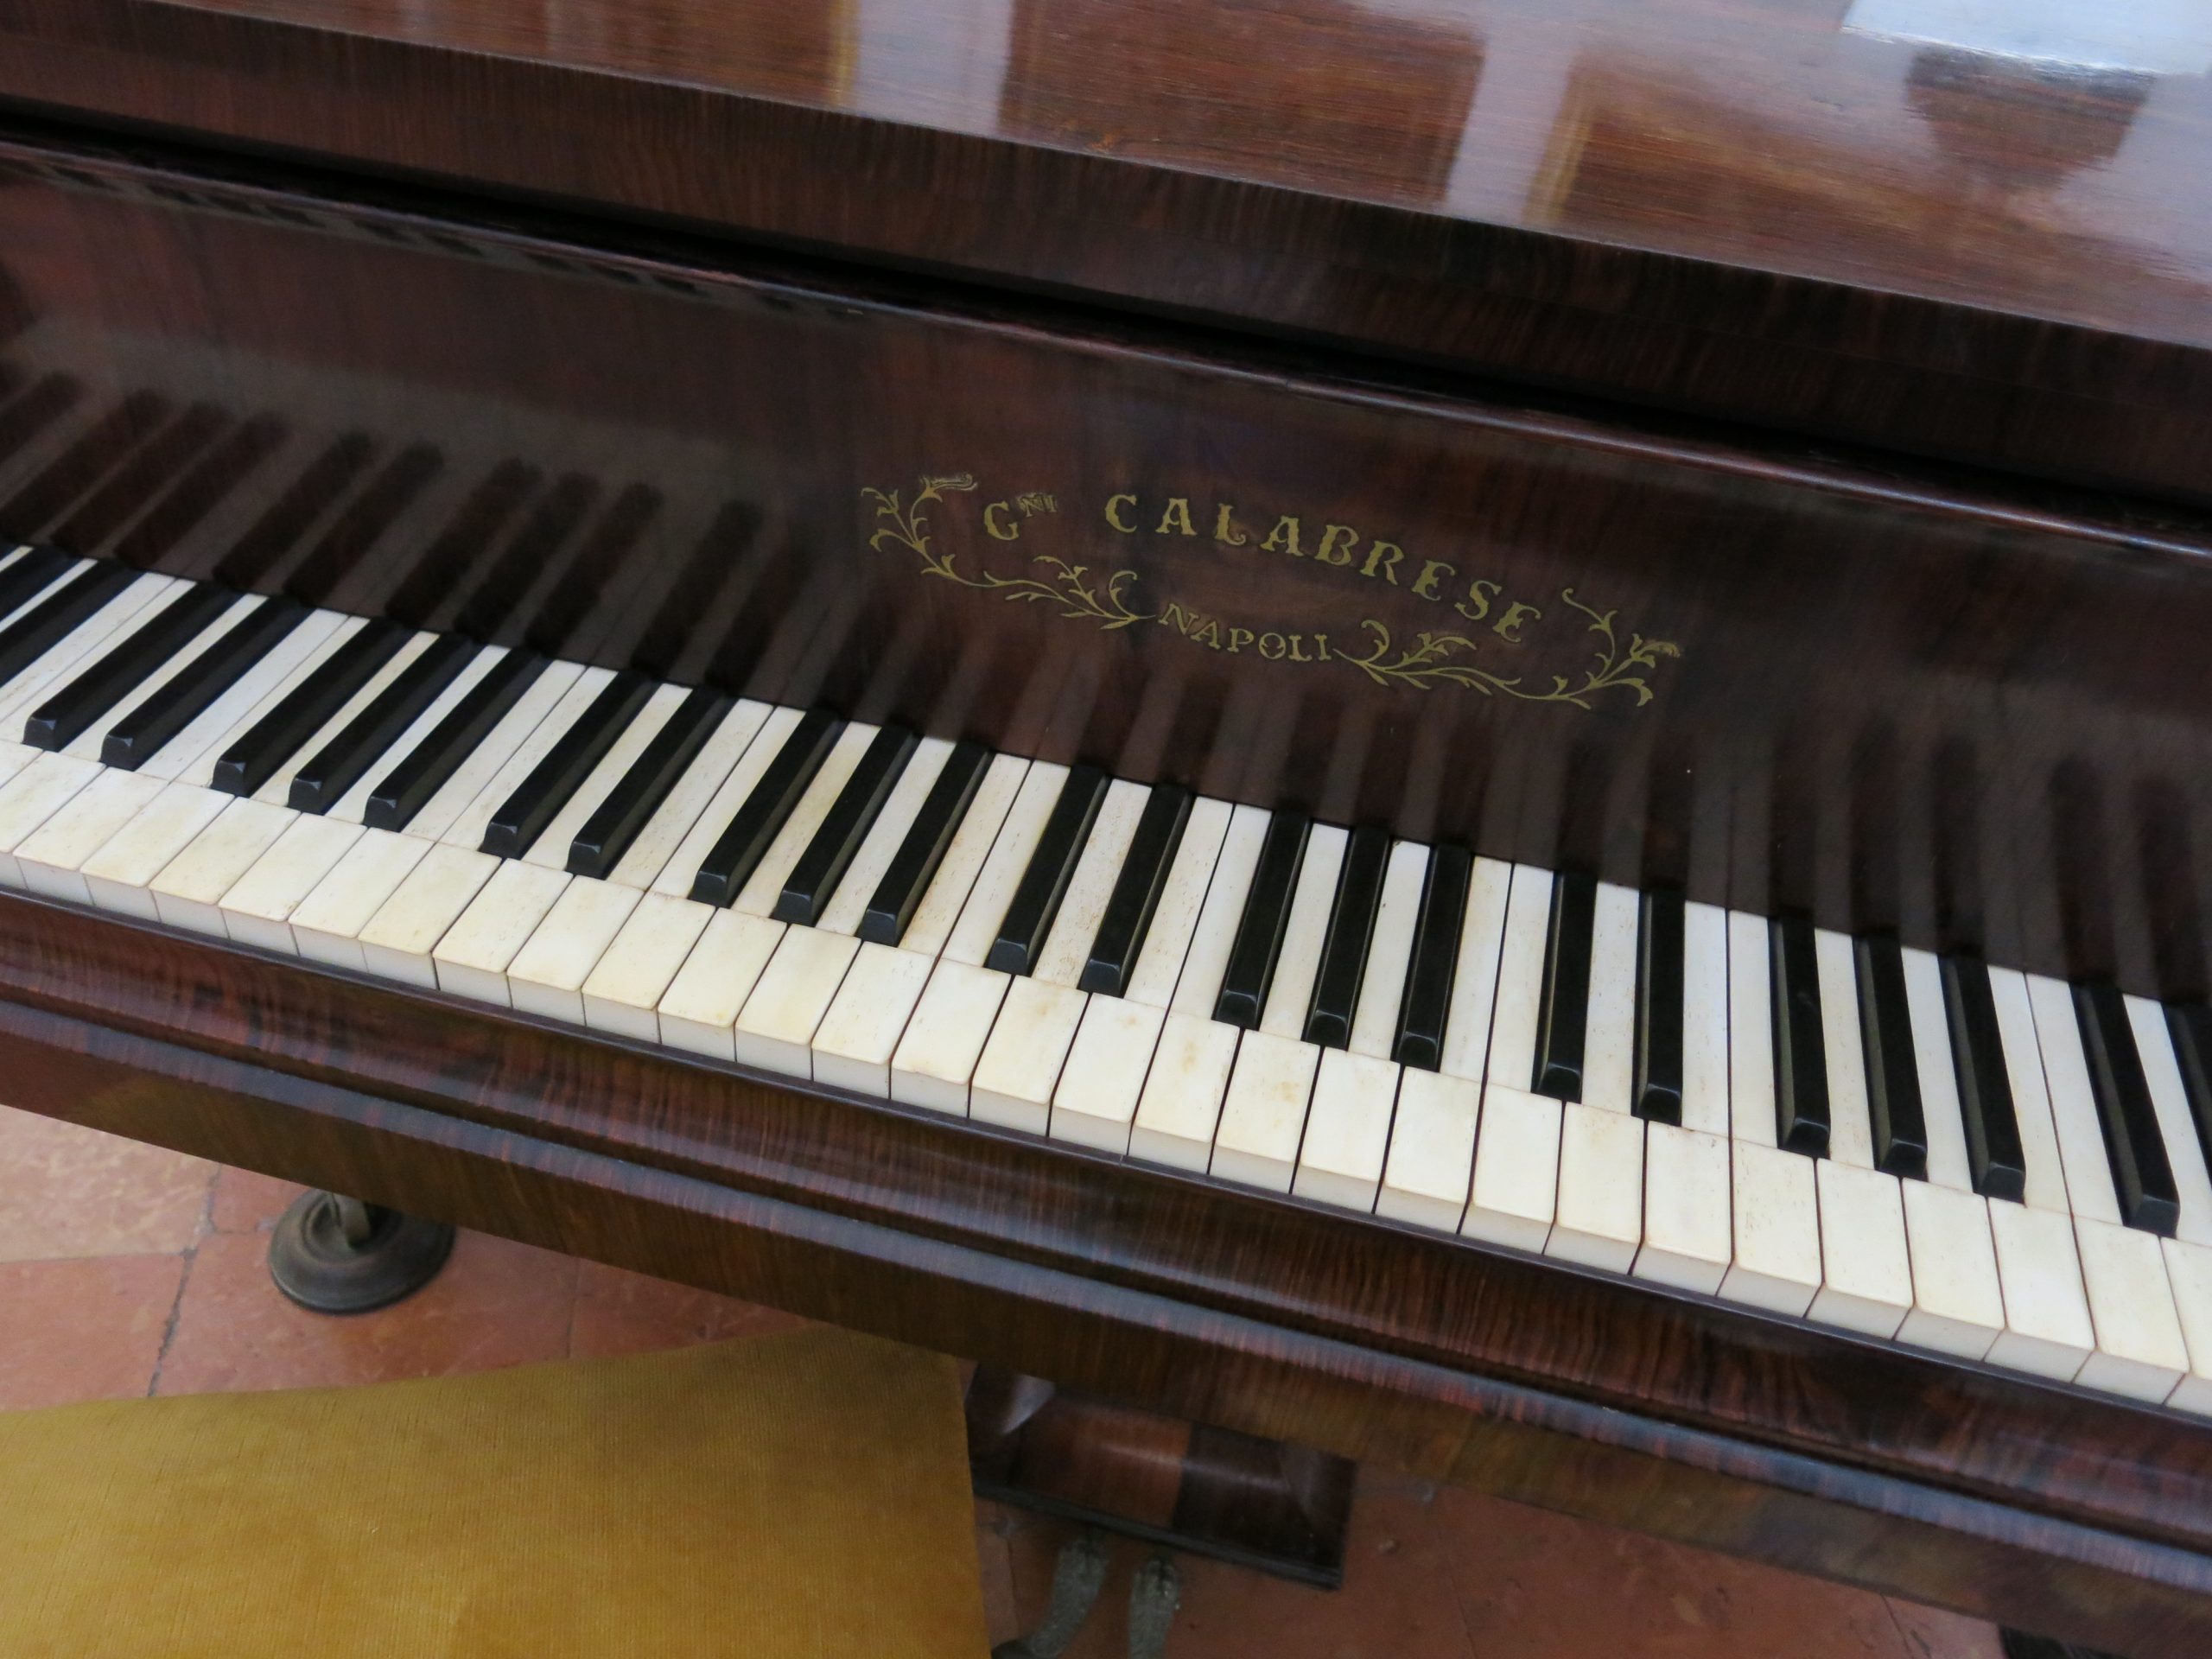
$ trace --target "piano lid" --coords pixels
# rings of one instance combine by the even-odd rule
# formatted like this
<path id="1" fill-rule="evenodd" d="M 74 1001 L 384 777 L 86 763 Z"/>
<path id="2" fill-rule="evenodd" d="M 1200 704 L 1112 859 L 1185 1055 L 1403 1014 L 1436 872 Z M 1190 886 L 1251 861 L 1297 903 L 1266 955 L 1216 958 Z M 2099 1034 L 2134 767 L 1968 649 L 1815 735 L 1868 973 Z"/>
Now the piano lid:
<path id="1" fill-rule="evenodd" d="M 133 122 L 897 264 L 1067 293 L 1814 433 L 2202 501 L 2212 322 L 2212 17 L 2191 0 L 0 0 L 0 97 L 22 107 Z"/>

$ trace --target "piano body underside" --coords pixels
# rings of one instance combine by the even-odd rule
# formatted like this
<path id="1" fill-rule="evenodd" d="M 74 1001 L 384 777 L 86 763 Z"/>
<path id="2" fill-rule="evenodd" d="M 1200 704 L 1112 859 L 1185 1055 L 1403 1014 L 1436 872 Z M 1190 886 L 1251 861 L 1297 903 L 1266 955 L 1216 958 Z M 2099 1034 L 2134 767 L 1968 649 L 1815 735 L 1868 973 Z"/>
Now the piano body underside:
<path id="1" fill-rule="evenodd" d="M 957 295 L 882 276 L 130 146 L 73 144 L 25 127 L 0 141 L 0 533 L 244 588 L 1071 761 L 1554 868 L 2174 999 L 2203 998 L 2211 588 L 2202 531 L 2001 482 L 1833 455 L 1091 313 L 1050 299 Z M 1290 1204 L 969 1128 L 8 895 L 0 900 L 0 1032 L 14 1103 L 931 1344 L 1222 1425 L 1293 1439 L 2145 1653 L 2192 1651 L 2212 1624 L 2212 1434 L 2188 1421 Z"/>

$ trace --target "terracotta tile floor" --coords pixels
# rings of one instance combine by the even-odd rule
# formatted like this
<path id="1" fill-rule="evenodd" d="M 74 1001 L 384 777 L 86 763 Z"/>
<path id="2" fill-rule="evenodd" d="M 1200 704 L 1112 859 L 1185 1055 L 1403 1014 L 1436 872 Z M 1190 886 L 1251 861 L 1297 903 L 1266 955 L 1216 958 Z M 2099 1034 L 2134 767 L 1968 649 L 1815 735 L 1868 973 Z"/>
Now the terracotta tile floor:
<path id="1" fill-rule="evenodd" d="M 267 1230 L 296 1188 L 0 1108 L 0 1409 L 104 1397 L 348 1382 L 454 1373 L 571 1355 L 606 1356 L 772 1331 L 796 1322 L 782 1313 L 480 1235 L 463 1235 L 444 1274 L 416 1298 L 373 1316 L 335 1320 L 301 1312 L 276 1293 L 263 1268 Z M 1995 1632 L 1980 1623 L 1473 1495 L 1369 1471 L 1357 1506 L 1344 1590 L 1329 1595 L 1203 1561 L 1185 1560 L 1185 1598 L 1168 1653 L 1256 1659 L 1998 1659 Z M 982 1503 L 976 1530 L 994 1641 L 1025 1628 L 1040 1614 L 1063 1527 Z M 1109 1659 L 1122 1653 L 1128 1576 L 1142 1553 L 1131 1545 L 1118 1551 L 1099 1616 L 1070 1659 Z"/>

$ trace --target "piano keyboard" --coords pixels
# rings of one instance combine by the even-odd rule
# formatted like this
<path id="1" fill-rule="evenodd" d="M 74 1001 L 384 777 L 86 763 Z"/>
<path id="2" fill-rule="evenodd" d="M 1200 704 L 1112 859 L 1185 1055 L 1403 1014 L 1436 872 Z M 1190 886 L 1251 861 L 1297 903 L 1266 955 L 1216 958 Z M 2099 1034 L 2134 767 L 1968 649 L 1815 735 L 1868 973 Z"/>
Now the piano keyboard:
<path id="1" fill-rule="evenodd" d="M 215 588 L 33 547 L 0 558 L 0 880 L 38 893 L 1057 1141 L 1478 1240 L 2149 1402 L 2212 1412 L 2212 1014 L 1606 883 L 1040 761 Z"/>

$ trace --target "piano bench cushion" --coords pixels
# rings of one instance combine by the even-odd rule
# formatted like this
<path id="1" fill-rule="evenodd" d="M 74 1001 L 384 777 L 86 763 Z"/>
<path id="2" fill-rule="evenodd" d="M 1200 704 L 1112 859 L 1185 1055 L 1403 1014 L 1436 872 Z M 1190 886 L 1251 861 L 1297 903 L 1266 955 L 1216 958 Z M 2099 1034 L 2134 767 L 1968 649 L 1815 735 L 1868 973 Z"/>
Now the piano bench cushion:
<path id="1" fill-rule="evenodd" d="M 957 1368 L 950 1359 L 823 1327 L 657 1355 L 348 1389 L 101 1402 L 0 1414 L 0 1608 L 10 1653 L 419 1656 L 737 1653 L 779 1659 L 879 1653 L 973 1659 L 987 1649 Z"/>

